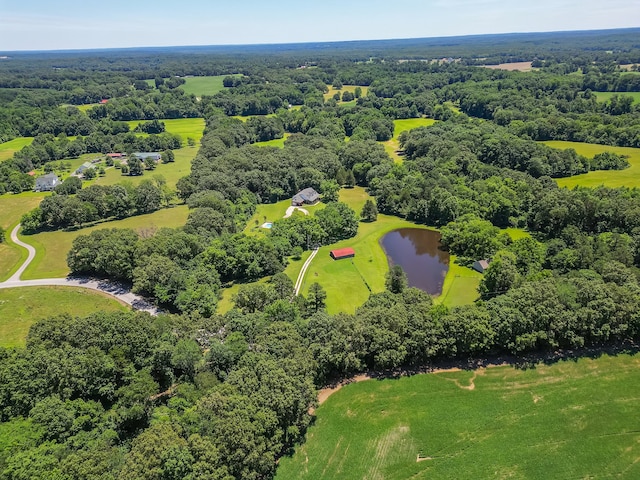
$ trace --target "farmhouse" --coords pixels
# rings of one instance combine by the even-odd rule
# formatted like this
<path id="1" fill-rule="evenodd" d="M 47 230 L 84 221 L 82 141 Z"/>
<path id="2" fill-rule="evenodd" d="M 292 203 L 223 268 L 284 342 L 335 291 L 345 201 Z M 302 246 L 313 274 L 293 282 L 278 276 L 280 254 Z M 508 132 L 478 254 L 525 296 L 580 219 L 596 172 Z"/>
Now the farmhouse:
<path id="1" fill-rule="evenodd" d="M 35 191 L 38 192 L 51 191 L 61 182 L 55 173 L 50 173 L 36 179 L 35 187 Z"/>
<path id="2" fill-rule="evenodd" d="M 293 196 L 292 201 L 292 206 L 300 206 L 304 204 L 314 204 L 319 200 L 320 196 L 313 188 L 309 187 L 299 192 Z"/>
<path id="3" fill-rule="evenodd" d="M 355 252 L 352 248 L 348 247 L 346 248 L 338 249 L 330 251 L 330 255 L 334 260 L 338 260 L 347 258 L 351 258 L 355 256 Z"/>
<path id="4" fill-rule="evenodd" d="M 484 271 L 488 268 L 489 264 L 489 259 L 485 259 L 481 260 L 478 260 L 473 263 L 472 268 L 480 273 L 484 273 Z"/>
<path id="5" fill-rule="evenodd" d="M 148 158 L 150 158 L 157 162 L 161 159 L 161 154 L 157 152 L 136 152 L 131 155 L 135 157 L 136 157 L 142 161 L 144 161 Z"/>

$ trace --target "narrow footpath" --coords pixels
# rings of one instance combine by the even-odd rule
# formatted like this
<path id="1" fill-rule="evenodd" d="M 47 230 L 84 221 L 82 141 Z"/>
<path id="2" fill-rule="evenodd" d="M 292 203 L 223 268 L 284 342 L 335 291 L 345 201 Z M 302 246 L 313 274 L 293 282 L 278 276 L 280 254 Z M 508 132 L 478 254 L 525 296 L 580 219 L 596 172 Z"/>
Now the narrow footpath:
<path id="1" fill-rule="evenodd" d="M 9 279 L 4 282 L 0 282 L 0 289 L 24 287 L 51 286 L 60 286 L 86 288 L 91 290 L 98 291 L 111 296 L 130 306 L 136 310 L 145 311 L 153 315 L 157 315 L 159 311 L 157 307 L 146 300 L 142 297 L 131 292 L 130 288 L 121 284 L 107 280 L 102 280 L 85 277 L 73 277 L 25 280 L 21 280 L 21 276 L 35 257 L 36 251 L 34 247 L 20 240 L 17 235 L 21 225 L 19 224 L 11 231 L 11 240 L 16 244 L 26 249 L 29 253 L 27 259 Z"/>

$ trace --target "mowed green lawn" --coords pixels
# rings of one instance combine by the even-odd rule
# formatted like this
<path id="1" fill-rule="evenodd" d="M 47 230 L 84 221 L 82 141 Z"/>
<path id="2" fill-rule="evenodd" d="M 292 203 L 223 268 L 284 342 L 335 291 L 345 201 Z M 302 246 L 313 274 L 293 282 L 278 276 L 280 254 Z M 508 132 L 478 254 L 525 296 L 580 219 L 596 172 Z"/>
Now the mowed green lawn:
<path id="1" fill-rule="evenodd" d="M 12 158 L 13 154 L 20 150 L 24 147 L 31 144 L 33 141 L 33 137 L 20 137 L 7 142 L 0 143 L 0 161 L 3 161 Z"/>
<path id="2" fill-rule="evenodd" d="M 197 143 L 202 138 L 205 126 L 205 120 L 202 118 L 182 118 L 180 119 L 164 119 L 158 120 L 165 124 L 165 131 L 174 134 L 180 135 L 182 138 L 183 145 L 186 145 L 186 138 L 193 138 Z M 134 130 L 139 124 L 145 122 L 142 120 L 127 121 L 131 130 Z"/>
<path id="3" fill-rule="evenodd" d="M 228 76 L 242 76 L 240 75 L 221 75 L 219 76 L 203 76 L 189 77 L 185 78 L 185 83 L 180 87 L 188 94 L 193 94 L 199 97 L 206 95 L 214 95 L 224 89 L 223 83 L 223 79 Z"/>
<path id="4" fill-rule="evenodd" d="M 74 239 L 80 235 L 85 235 L 97 229 L 126 228 L 131 228 L 135 230 L 151 230 L 166 227 L 174 228 L 185 225 L 188 214 L 188 207 L 186 205 L 160 210 L 150 214 L 131 217 L 121 220 L 102 223 L 91 227 L 73 231 L 62 231 L 44 232 L 33 235 L 21 235 L 20 237 L 23 241 L 32 245 L 36 248 L 37 252 L 35 259 L 23 274 L 22 279 L 53 278 L 66 276 L 69 272 L 66 262 L 66 257 Z"/>
<path id="5" fill-rule="evenodd" d="M 598 102 L 605 102 L 611 99 L 615 95 L 620 96 L 618 97 L 625 96 L 629 96 L 633 98 L 633 103 L 640 103 L 640 92 L 592 92 L 596 95 Z"/>
<path id="6" fill-rule="evenodd" d="M 82 316 L 98 311 L 122 311 L 128 308 L 113 298 L 101 293 L 82 288 L 53 286 L 51 287 L 25 287 L 0 290 L 0 347 L 13 347 L 24 346 L 27 334 L 32 324 L 41 319 L 52 315 L 67 314 L 75 316 Z"/>
<path id="7" fill-rule="evenodd" d="M 408 131 L 418 127 L 431 126 L 437 121 L 429 118 L 413 118 L 411 119 L 402 119 L 394 120 L 394 134 L 392 139 L 384 142 L 381 142 L 389 156 L 396 162 L 402 162 L 402 157 L 396 153 L 400 148 L 398 137 L 403 131 Z"/>
<path id="8" fill-rule="evenodd" d="M 547 141 L 542 143 L 554 148 L 563 149 L 573 148 L 579 154 L 592 159 L 596 154 L 608 151 L 627 156 L 631 167 L 621 170 L 595 171 L 571 177 L 556 179 L 558 186 L 572 188 L 576 186 L 595 187 L 602 185 L 609 187 L 640 187 L 640 148 L 620 147 L 576 142 L 556 141 Z"/>
<path id="9" fill-rule="evenodd" d="M 550 365 L 538 364 L 534 369 L 522 370 L 507 366 L 469 371 L 453 371 L 418 375 L 392 380 L 371 380 L 349 385 L 332 395 L 316 412 L 316 423 L 308 430 L 306 443 L 298 447 L 294 455 L 280 459 L 276 480 L 313 479 L 454 479 L 458 480 L 495 479 L 533 479 L 548 480 L 617 478 L 640 479 L 640 356 L 621 356 L 563 361 Z"/>
<path id="10" fill-rule="evenodd" d="M 266 147 L 271 147 L 284 148 L 284 144 L 286 140 L 291 134 L 289 133 L 285 133 L 283 137 L 283 138 L 266 141 L 261 142 L 257 142 L 254 144 L 255 146 Z"/>
<path id="11" fill-rule="evenodd" d="M 10 232 L 25 213 L 38 206 L 42 199 L 46 194 L 42 193 L 26 192 L 17 195 L 7 194 L 0 196 L 0 225 L 5 231 L 5 237 L 4 242 L 0 243 L 0 281 L 6 280 L 18 267 L 27 257 L 26 251 L 14 244 L 9 242 Z"/>

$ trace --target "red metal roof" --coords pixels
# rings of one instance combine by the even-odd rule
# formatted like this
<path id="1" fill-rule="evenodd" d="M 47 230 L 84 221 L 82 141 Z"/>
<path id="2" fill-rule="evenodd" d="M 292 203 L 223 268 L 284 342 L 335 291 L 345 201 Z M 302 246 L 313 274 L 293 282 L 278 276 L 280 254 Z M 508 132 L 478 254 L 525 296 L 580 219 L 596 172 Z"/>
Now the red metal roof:
<path id="1" fill-rule="evenodd" d="M 330 253 L 332 257 L 337 258 L 356 255 L 355 254 L 355 252 L 353 248 L 349 247 L 345 248 L 333 250 Z"/>

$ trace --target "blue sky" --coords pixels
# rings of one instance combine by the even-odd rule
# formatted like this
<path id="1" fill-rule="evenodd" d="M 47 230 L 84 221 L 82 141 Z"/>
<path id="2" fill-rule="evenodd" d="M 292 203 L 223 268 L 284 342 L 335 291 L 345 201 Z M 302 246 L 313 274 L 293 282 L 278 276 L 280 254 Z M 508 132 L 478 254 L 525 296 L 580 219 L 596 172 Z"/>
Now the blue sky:
<path id="1" fill-rule="evenodd" d="M 299 0 L 225 0 L 171 0 L 109 0 L 98 2 L 91 0 L 0 0 L 0 51 L 46 49 L 110 48 L 144 46 L 242 44 L 426 37 L 497 33 L 617 28 L 640 26 L 640 0 L 333 0 L 309 1 Z"/>

